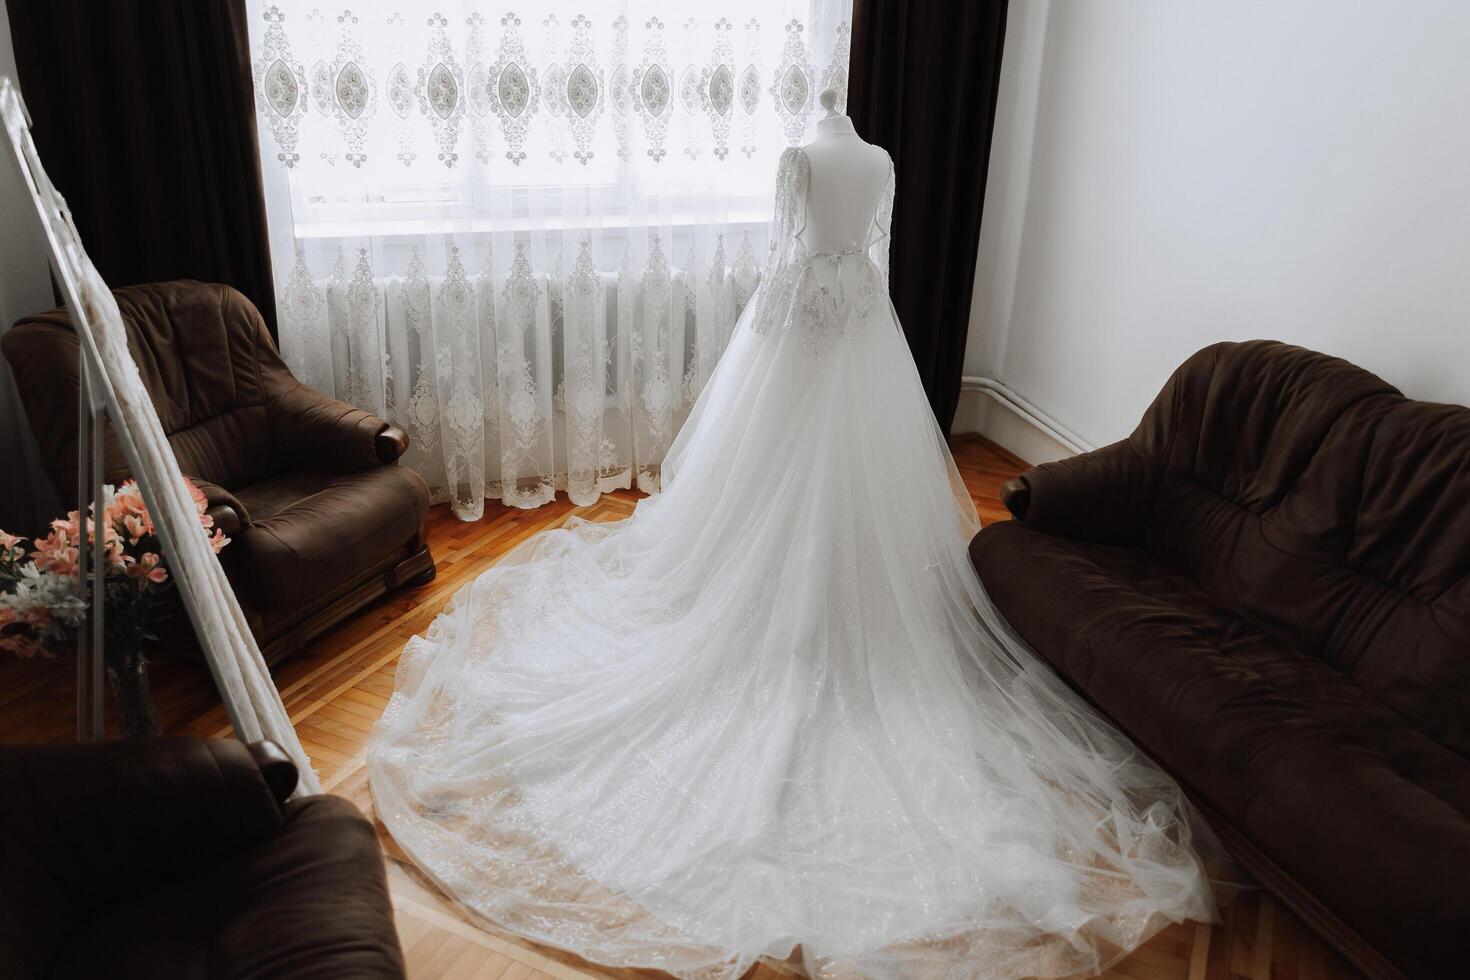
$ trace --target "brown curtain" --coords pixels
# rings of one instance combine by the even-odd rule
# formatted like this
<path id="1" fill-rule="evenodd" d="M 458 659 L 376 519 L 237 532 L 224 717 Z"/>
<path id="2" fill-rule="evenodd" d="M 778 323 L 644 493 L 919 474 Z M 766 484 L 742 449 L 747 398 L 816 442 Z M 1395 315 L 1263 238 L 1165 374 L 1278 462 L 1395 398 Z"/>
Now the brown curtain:
<path id="1" fill-rule="evenodd" d="M 83 242 L 105 280 L 113 286 L 186 278 L 232 284 L 253 301 L 275 333 L 275 307 L 257 144 L 248 38 L 243 0 L 6 0 L 21 89 L 33 120 L 33 133 L 43 164 L 70 206 Z"/>
<path id="2" fill-rule="evenodd" d="M 1007 0 L 977 0 L 955 3 L 932 0 L 854 0 L 848 112 L 861 136 L 890 150 L 897 171 L 891 247 L 891 294 L 935 413 L 944 432 L 949 430 L 958 403 L 1007 14 Z"/>

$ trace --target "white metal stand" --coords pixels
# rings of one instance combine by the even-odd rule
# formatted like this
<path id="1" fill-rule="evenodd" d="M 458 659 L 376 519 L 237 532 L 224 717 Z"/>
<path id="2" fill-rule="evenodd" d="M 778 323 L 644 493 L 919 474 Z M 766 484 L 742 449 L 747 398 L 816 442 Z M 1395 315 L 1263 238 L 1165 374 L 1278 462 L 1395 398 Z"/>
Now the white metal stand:
<path id="1" fill-rule="evenodd" d="M 78 741 L 101 740 L 104 728 L 104 660 L 106 555 L 100 543 L 104 538 L 101 527 L 94 524 L 98 545 L 90 545 L 85 532 L 88 501 L 94 502 L 98 521 L 108 502 L 102 499 L 105 464 L 106 405 L 91 396 L 96 386 L 91 378 L 94 368 L 85 356 L 80 359 L 77 441 L 78 587 L 83 601 L 93 597 L 89 612 L 90 630 L 79 630 L 77 642 L 77 683 L 76 712 Z"/>

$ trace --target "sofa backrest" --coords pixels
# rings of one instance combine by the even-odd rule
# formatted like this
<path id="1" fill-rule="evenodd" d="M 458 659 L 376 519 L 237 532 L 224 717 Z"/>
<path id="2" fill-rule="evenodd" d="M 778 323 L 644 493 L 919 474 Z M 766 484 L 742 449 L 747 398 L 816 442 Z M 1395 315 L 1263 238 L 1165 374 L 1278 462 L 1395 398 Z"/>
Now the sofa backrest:
<path id="1" fill-rule="evenodd" d="M 232 490 L 267 475 L 271 466 L 268 402 L 295 383 L 271 339 L 259 312 L 247 298 L 229 286 L 182 280 L 114 290 L 127 332 L 129 347 L 183 472 Z M 14 371 L 18 388 L 46 468 L 67 506 L 75 502 L 78 370 L 78 341 L 65 308 L 25 317 L 6 333 L 0 344 Z M 126 460 L 109 432 L 105 478 L 116 483 L 127 475 Z"/>
<path id="2" fill-rule="evenodd" d="M 1341 359 L 1274 342 L 1219 343 L 1192 356 L 1171 378 L 1129 441 L 1157 465 L 1158 482 L 1143 544 L 1159 557 L 1189 572 L 1218 601 L 1295 648 L 1333 665 L 1428 735 L 1464 754 L 1470 754 L 1470 408 L 1413 401 L 1379 378 Z"/>

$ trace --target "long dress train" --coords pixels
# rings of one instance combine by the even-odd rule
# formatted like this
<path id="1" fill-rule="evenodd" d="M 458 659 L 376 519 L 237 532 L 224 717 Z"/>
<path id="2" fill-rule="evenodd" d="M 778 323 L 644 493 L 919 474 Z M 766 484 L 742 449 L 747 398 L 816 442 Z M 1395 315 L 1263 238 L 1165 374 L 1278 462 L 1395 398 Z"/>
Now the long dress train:
<path id="1" fill-rule="evenodd" d="M 659 968 L 686 977 L 736 977 L 760 957 L 800 954 L 812 975 L 1019 977 L 1095 973 L 1173 920 L 1214 917 L 1180 790 L 1068 690 L 1000 620 L 969 563 L 965 544 L 979 523 L 931 411 L 886 293 L 886 234 L 892 182 L 865 248 L 808 256 L 799 236 L 809 162 L 798 148 L 782 156 L 771 252 L 761 287 L 663 466 L 664 489 L 619 524 L 571 523 L 528 540 L 472 583 L 402 655 L 393 698 L 370 751 L 370 779 L 379 816 L 416 863 L 462 904 L 503 928 L 605 964 Z"/>

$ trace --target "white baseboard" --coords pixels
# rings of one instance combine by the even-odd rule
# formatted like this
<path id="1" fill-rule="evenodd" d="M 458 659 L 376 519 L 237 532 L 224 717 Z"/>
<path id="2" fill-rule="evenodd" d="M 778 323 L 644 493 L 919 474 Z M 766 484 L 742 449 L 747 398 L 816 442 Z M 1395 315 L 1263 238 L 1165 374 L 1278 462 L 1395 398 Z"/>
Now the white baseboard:
<path id="1" fill-rule="evenodd" d="M 1038 464 L 1069 457 L 1092 449 L 1089 444 L 1002 384 L 987 379 L 966 377 L 962 382 L 962 390 L 951 432 L 955 435 L 979 434 L 1029 463 Z"/>

